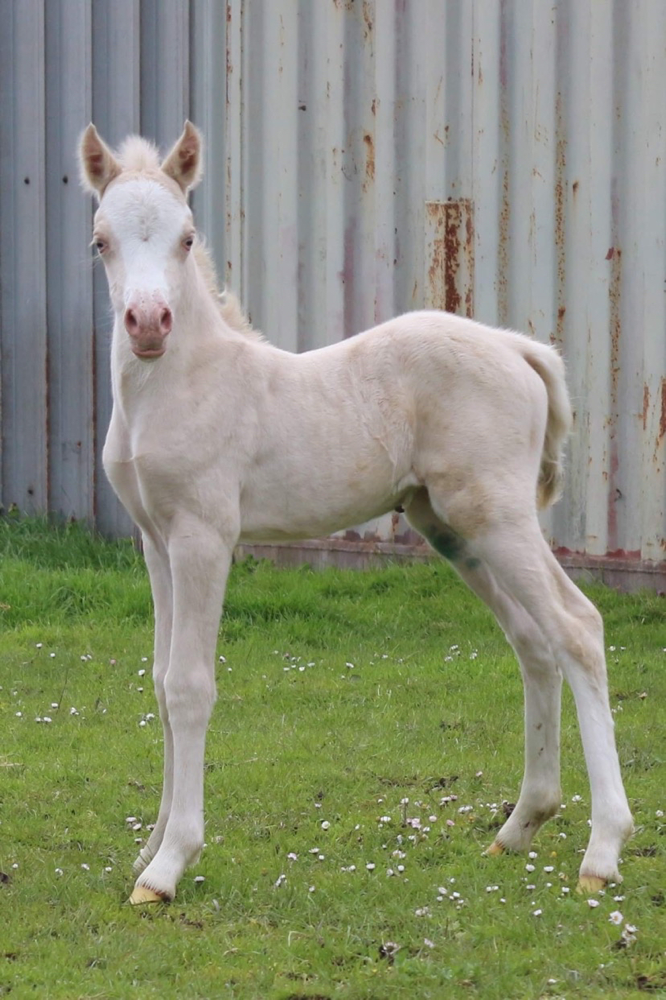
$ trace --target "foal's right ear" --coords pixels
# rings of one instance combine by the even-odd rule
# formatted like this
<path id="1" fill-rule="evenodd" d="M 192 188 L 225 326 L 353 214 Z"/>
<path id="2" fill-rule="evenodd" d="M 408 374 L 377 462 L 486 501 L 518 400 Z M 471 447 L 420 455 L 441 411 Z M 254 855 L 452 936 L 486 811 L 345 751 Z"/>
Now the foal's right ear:
<path id="1" fill-rule="evenodd" d="M 84 188 L 97 196 L 100 200 L 108 184 L 121 173 L 121 167 L 112 152 L 99 135 L 94 125 L 91 122 L 82 134 L 79 146 L 79 159 L 81 183 Z"/>

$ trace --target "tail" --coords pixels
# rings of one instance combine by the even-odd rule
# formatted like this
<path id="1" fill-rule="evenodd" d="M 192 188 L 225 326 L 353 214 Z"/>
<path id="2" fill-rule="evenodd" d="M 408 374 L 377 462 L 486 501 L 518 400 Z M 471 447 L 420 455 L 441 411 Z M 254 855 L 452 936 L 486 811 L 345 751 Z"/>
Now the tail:
<path id="1" fill-rule="evenodd" d="M 564 362 L 555 348 L 521 337 L 521 352 L 527 362 L 541 378 L 546 388 L 548 399 L 548 414 L 537 489 L 537 502 L 540 510 L 554 503 L 561 495 L 563 480 L 563 452 L 565 441 L 570 431 L 573 417 L 565 380 Z"/>

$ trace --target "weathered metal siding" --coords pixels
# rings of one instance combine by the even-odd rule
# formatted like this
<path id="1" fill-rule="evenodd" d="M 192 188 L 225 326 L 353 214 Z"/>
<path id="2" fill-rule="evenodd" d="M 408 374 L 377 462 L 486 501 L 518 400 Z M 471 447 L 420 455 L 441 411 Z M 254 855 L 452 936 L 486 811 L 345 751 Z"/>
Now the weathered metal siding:
<path id="1" fill-rule="evenodd" d="M 89 249 L 93 204 L 79 189 L 76 147 L 80 131 L 92 118 L 112 144 L 138 129 L 161 143 L 174 140 L 189 112 L 190 5 L 184 0 L 125 0 L 121 3 L 87 0 L 0 0 L 0 229 L 2 233 L 0 301 L 0 328 L 2 460 L 0 464 L 1 503 L 34 513 L 49 510 L 89 521 L 109 533 L 130 533 L 132 525 L 113 496 L 101 469 L 101 448 L 111 409 L 109 366 L 110 317 L 106 284 L 100 271 L 93 275 Z"/>
<path id="2" fill-rule="evenodd" d="M 87 265 L 91 208 L 75 185 L 75 137 L 91 117 L 112 144 L 136 129 L 164 144 L 172 143 L 188 114 L 207 134 L 207 177 L 194 199 L 197 216 L 214 249 L 221 276 L 242 295 L 256 325 L 280 346 L 300 350 L 324 345 L 404 310 L 434 305 L 519 329 L 562 346 L 577 417 L 565 497 L 545 522 L 546 532 L 568 560 L 613 557 L 629 567 L 663 562 L 666 533 L 666 300 L 666 141 L 663 100 L 666 81 L 666 6 L 662 0 L 311 0 L 20 0 L 0 0 L 0 163 L 2 411 L 1 502 L 88 518 L 112 534 L 130 530 L 102 476 L 99 453 L 110 411 L 108 368 L 109 313 L 103 276 Z M 413 541 L 397 515 L 358 529 L 349 542 Z"/>
<path id="3" fill-rule="evenodd" d="M 208 184 L 240 179 L 219 245 L 229 283 L 240 290 L 256 324 L 290 350 L 320 346 L 405 310 L 433 305 L 519 329 L 560 345 L 567 360 L 576 421 L 568 457 L 568 486 L 562 503 L 543 521 L 547 533 L 569 564 L 617 559 L 625 571 L 665 560 L 666 306 L 666 140 L 663 95 L 666 84 L 666 7 L 661 0 L 554 0 L 374 0 L 334 0 L 318 4 L 288 0 L 230 0 L 221 40 L 234 82 L 209 125 L 242 135 L 221 166 L 210 166 Z M 352 551 L 361 542 L 411 541 L 403 518 L 388 516 L 345 535 Z"/>

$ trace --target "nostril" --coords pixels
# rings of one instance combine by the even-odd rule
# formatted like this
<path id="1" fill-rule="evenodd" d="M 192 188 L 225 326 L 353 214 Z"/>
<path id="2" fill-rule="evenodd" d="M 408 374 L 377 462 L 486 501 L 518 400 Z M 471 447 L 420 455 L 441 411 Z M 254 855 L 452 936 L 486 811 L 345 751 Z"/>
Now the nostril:
<path id="1" fill-rule="evenodd" d="M 136 334 L 139 327 L 139 322 L 134 312 L 130 307 L 126 311 L 124 319 L 126 329 L 130 335 Z"/>
<path id="2" fill-rule="evenodd" d="M 167 308 L 164 308 L 160 315 L 160 331 L 165 335 L 171 331 L 173 319 L 171 311 Z"/>

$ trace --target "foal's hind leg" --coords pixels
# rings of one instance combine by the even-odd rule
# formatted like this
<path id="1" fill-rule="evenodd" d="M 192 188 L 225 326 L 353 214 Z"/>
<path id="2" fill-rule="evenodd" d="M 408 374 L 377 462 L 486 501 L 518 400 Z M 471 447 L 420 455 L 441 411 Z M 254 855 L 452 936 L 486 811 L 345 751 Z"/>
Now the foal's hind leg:
<path id="1" fill-rule="evenodd" d="M 619 881 L 618 859 L 621 846 L 632 831 L 633 823 L 622 782 L 609 703 L 601 617 L 592 604 L 568 578 L 549 550 L 534 514 L 512 520 L 507 518 L 474 539 L 474 549 L 513 600 L 522 607 L 538 626 L 572 690 L 575 700 L 590 784 L 592 803 L 592 828 L 590 840 L 580 870 L 580 887 L 585 891 L 599 889 L 607 880 Z"/>
<path id="2" fill-rule="evenodd" d="M 562 676 L 541 630 L 524 608 L 503 590 L 495 576 L 465 540 L 436 515 L 424 490 L 406 512 L 409 520 L 441 554 L 446 556 L 466 583 L 492 610 L 518 658 L 524 683 L 525 709 L 525 771 L 520 796 L 512 813 L 488 852 L 498 853 L 505 848 L 516 850 L 526 849 L 540 825 L 557 811 L 561 801 L 559 747 L 560 713 Z"/>

